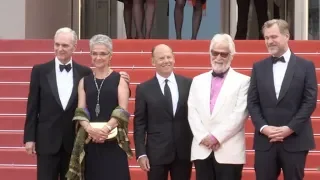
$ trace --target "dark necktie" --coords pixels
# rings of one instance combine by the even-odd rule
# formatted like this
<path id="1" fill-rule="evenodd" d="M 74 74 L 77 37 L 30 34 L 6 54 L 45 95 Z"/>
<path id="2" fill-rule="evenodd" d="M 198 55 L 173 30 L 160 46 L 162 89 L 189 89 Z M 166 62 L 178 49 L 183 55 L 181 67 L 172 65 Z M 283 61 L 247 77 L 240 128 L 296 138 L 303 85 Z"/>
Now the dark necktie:
<path id="1" fill-rule="evenodd" d="M 172 101 L 172 97 L 170 89 L 168 85 L 168 79 L 166 79 L 165 82 L 164 90 L 164 94 L 166 101 L 167 101 L 169 110 L 172 114 L 173 116 L 173 108 Z"/>
<path id="2" fill-rule="evenodd" d="M 281 62 L 285 63 L 286 62 L 283 56 L 279 57 L 272 57 L 272 60 L 273 64 L 278 63 L 276 62 Z"/>
<path id="3" fill-rule="evenodd" d="M 71 64 L 64 65 L 60 64 L 59 67 L 61 72 L 65 69 L 68 73 L 71 69 Z"/>

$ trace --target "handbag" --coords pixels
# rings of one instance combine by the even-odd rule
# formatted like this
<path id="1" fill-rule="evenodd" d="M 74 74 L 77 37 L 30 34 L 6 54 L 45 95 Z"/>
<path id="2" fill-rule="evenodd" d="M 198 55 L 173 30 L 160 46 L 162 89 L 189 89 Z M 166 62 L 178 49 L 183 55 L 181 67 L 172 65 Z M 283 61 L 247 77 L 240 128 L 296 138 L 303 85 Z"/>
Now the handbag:
<path id="1" fill-rule="evenodd" d="M 90 122 L 90 124 L 92 128 L 101 129 L 108 123 L 104 122 Z M 108 135 L 107 139 L 112 139 L 116 137 L 118 133 L 117 127 L 115 127 L 115 128 L 111 130 L 111 131 Z"/>

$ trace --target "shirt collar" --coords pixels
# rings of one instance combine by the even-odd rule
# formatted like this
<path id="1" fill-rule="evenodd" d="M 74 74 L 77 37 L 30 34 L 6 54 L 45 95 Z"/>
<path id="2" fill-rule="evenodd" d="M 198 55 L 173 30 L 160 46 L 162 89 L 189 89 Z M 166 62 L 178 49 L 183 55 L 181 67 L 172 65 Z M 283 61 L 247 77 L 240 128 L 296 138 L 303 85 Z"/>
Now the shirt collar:
<path id="1" fill-rule="evenodd" d="M 56 56 L 55 58 L 55 62 L 56 66 L 63 65 L 63 63 L 61 63 L 61 62 Z M 72 64 L 70 65 L 72 66 L 73 65 L 72 62 L 72 57 L 69 62 L 64 65 Z"/>
<path id="2" fill-rule="evenodd" d="M 60 71 L 59 66 L 59 65 L 63 65 L 63 63 L 61 63 L 60 59 L 59 61 L 57 57 L 55 57 L 55 64 L 56 70 Z M 66 65 L 71 64 L 71 68 L 72 66 L 73 68 L 72 57 L 69 62 L 64 65 Z"/>
<path id="3" fill-rule="evenodd" d="M 168 78 L 166 78 L 163 77 L 157 73 L 156 72 L 156 76 L 160 84 L 165 83 L 165 80 L 167 79 L 170 81 L 168 82 L 175 83 L 176 82 L 175 77 L 173 71 Z"/>

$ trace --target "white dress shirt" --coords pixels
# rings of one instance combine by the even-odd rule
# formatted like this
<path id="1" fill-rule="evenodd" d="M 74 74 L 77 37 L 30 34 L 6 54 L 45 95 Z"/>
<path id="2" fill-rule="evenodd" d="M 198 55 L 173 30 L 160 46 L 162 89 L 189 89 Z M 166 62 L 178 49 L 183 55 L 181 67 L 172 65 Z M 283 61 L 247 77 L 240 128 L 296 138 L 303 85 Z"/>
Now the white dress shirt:
<path id="1" fill-rule="evenodd" d="M 285 60 L 284 64 L 283 62 L 278 62 L 274 64 L 273 65 L 273 75 L 275 91 L 277 99 L 278 99 L 280 93 L 281 87 L 285 74 L 290 59 L 291 53 L 291 52 L 289 48 L 288 49 L 282 56 L 283 56 Z"/>
<path id="2" fill-rule="evenodd" d="M 164 92 L 165 80 L 168 79 L 168 85 L 170 89 L 172 98 L 173 115 L 175 115 L 176 110 L 179 97 L 178 87 L 176 81 L 174 73 L 170 73 L 172 74 L 167 78 L 165 78 L 161 76 L 157 73 L 156 72 L 156 76 L 158 80 L 162 93 L 164 94 Z"/>
<path id="3" fill-rule="evenodd" d="M 274 85 L 276 96 L 277 100 L 278 99 L 281 89 L 281 88 L 283 81 L 287 68 L 290 59 L 291 53 L 291 52 L 289 48 L 288 49 L 282 56 L 284 57 L 285 62 L 278 62 L 274 64 L 273 65 L 273 73 Z M 268 125 L 265 125 L 261 127 L 260 132 L 262 132 L 263 128 L 267 126 Z"/>
<path id="4" fill-rule="evenodd" d="M 63 65 L 56 57 L 55 59 L 55 67 L 56 75 L 57 87 L 59 96 L 63 109 L 65 110 L 70 98 L 72 92 L 73 86 L 73 71 L 72 60 L 71 60 L 65 65 L 70 64 L 71 64 L 72 69 L 68 72 L 64 69 L 61 73 L 59 66 L 60 64 Z"/>

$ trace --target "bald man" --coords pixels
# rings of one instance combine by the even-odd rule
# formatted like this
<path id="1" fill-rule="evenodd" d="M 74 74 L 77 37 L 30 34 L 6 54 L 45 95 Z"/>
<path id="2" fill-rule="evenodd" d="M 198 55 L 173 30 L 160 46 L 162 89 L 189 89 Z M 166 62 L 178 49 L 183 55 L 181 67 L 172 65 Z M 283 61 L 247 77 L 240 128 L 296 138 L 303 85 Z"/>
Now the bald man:
<path id="1" fill-rule="evenodd" d="M 164 180 L 168 179 L 168 174 L 170 171 L 171 180 L 189 180 L 191 175 L 192 164 L 190 160 L 190 156 L 192 137 L 192 133 L 189 126 L 187 117 L 188 113 L 187 101 L 191 84 L 191 79 L 178 75 L 173 72 L 175 61 L 174 55 L 172 49 L 166 45 L 161 44 L 156 46 L 152 50 L 152 64 L 156 70 L 155 76 L 151 79 L 144 82 L 138 85 L 136 91 L 136 96 L 134 126 L 134 138 L 137 160 L 140 166 L 143 170 L 148 172 L 148 180 Z"/>

